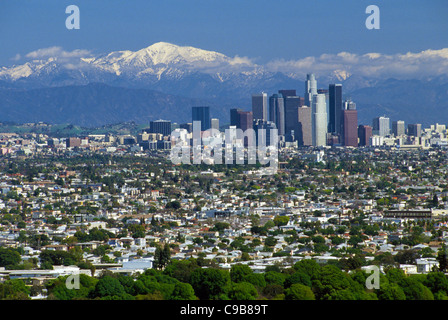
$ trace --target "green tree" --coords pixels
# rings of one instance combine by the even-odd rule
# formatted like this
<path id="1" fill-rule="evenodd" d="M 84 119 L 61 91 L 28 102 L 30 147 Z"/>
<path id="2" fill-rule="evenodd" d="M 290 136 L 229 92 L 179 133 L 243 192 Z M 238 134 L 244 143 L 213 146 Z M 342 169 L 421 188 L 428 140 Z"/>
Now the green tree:
<path id="1" fill-rule="evenodd" d="M 442 244 L 442 245 L 438 252 L 437 256 L 437 260 L 439 263 L 439 271 L 444 272 L 448 269 L 448 262 L 447 253 L 447 249 L 445 244 Z"/>
<path id="2" fill-rule="evenodd" d="M 403 290 L 397 283 L 393 283 L 383 282 L 380 281 L 381 284 L 379 290 L 377 291 L 377 295 L 379 300 L 406 300 L 406 296 Z"/>
<path id="3" fill-rule="evenodd" d="M 92 294 L 95 299 L 97 297 L 102 298 L 114 298 L 118 299 L 126 297 L 125 289 L 118 279 L 107 275 L 100 279 L 96 284 Z"/>
<path id="4" fill-rule="evenodd" d="M 299 283 L 295 283 L 289 288 L 285 290 L 285 299 L 288 300 L 315 300 L 315 296 L 313 292 L 310 287 L 304 285 Z"/>
<path id="5" fill-rule="evenodd" d="M 20 263 L 21 259 L 21 257 L 18 251 L 12 249 L 6 248 L 0 248 L 0 267 L 4 267 L 7 269 L 12 268 Z"/>
<path id="6" fill-rule="evenodd" d="M 159 246 L 156 247 L 154 258 L 153 267 L 160 270 L 165 268 L 166 265 L 170 262 L 171 256 L 170 248 L 168 244 L 169 243 L 166 243 L 163 248 Z"/>
<path id="7" fill-rule="evenodd" d="M 190 283 L 194 289 L 196 295 L 199 299 L 204 300 L 215 300 L 226 299 L 230 283 L 230 275 L 228 271 L 218 269 L 210 268 L 202 269 L 204 268 L 200 268 L 194 270 L 191 274 L 191 278 Z"/>
<path id="8" fill-rule="evenodd" d="M 193 287 L 189 284 L 187 283 L 177 282 L 174 287 L 171 297 L 172 300 L 196 300 L 197 298 L 194 291 Z"/>
<path id="9" fill-rule="evenodd" d="M 236 283 L 245 281 L 248 276 L 253 274 L 253 272 L 251 268 L 247 265 L 243 264 L 236 264 L 232 266 L 230 270 L 230 278 L 232 282 L 236 282 Z"/>
<path id="10" fill-rule="evenodd" d="M 448 279 L 446 275 L 442 272 L 431 272 L 426 275 L 426 279 L 424 280 L 423 284 L 429 288 L 434 295 L 434 297 L 440 297 L 447 296 L 448 294 Z"/>
<path id="11" fill-rule="evenodd" d="M 238 283 L 232 283 L 229 291 L 228 295 L 231 300 L 254 300 L 258 297 L 258 293 L 254 285 L 250 283 L 246 282 L 240 282 Z"/>
<path id="12" fill-rule="evenodd" d="M 275 225 L 276 226 L 278 227 L 287 225 L 288 221 L 289 221 L 289 217 L 287 216 L 282 216 L 276 215 L 273 220 Z"/>

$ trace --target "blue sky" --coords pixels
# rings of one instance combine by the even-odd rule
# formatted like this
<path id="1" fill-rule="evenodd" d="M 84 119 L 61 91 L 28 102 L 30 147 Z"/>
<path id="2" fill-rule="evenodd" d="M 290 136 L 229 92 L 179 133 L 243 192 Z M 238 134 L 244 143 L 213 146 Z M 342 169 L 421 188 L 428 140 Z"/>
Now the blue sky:
<path id="1" fill-rule="evenodd" d="M 0 0 L 0 66 L 15 64 L 12 58 L 19 54 L 23 56 L 38 49 L 59 46 L 65 50 L 86 49 L 94 53 L 106 53 L 117 50 L 137 50 L 161 41 L 221 52 L 229 56 L 246 56 L 261 64 L 278 59 L 292 60 L 326 53 L 335 54 L 344 51 L 357 54 L 376 52 L 392 54 L 448 48 L 448 0 L 442 0 L 278 0 L 75 0 Z M 67 30 L 65 26 L 66 15 L 65 8 L 72 3 L 79 6 L 81 14 L 81 30 Z M 368 30 L 365 26 L 366 15 L 365 10 L 370 3 L 380 7 L 381 30 Z"/>

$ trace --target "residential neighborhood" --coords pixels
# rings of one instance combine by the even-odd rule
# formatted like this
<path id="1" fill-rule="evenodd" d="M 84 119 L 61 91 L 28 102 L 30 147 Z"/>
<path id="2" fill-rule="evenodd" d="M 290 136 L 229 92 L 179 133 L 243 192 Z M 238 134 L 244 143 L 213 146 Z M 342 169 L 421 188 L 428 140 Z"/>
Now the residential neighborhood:
<path id="1" fill-rule="evenodd" d="M 232 272 L 236 266 L 245 265 L 255 274 L 265 274 L 267 270 L 288 270 L 302 261 L 311 260 L 321 266 L 336 265 L 347 274 L 377 265 L 384 276 L 391 268 L 401 270 L 404 275 L 424 275 L 440 270 L 448 234 L 448 168 L 447 149 L 441 145 L 428 148 L 402 149 L 393 146 L 302 148 L 282 148 L 279 154 L 279 171 L 274 175 L 263 174 L 263 168 L 258 165 L 175 165 L 166 157 L 170 150 L 160 149 L 143 150 L 119 137 L 110 136 L 63 139 L 59 141 L 41 134 L 1 134 L 0 217 L 0 282 L 5 285 L 13 280 L 21 280 L 28 288 L 27 299 L 55 298 L 48 284 L 58 278 L 77 275 L 99 278 L 105 274 L 137 277 L 152 270 L 163 270 L 174 261 L 196 261 L 204 268 L 215 268 Z M 163 263 L 160 253 L 163 249 L 168 251 L 168 260 Z"/>

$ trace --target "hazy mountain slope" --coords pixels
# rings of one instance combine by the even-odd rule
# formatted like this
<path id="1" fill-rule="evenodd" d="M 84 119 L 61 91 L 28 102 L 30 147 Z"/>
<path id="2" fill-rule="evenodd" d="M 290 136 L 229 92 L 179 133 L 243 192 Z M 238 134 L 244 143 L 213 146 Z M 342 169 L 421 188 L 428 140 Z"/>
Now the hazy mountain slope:
<path id="1" fill-rule="evenodd" d="M 169 119 L 173 121 L 184 121 L 191 118 L 191 107 L 195 105 L 203 105 L 203 101 L 165 94 L 151 90 L 114 87 L 102 84 L 90 84 L 85 86 L 73 86 L 26 90 L 16 90 L 0 89 L 0 107 L 1 121 L 27 122 L 70 123 L 85 126 L 95 126 L 126 121 L 134 121 L 138 123 L 147 123 L 151 120 L 162 119 Z"/>

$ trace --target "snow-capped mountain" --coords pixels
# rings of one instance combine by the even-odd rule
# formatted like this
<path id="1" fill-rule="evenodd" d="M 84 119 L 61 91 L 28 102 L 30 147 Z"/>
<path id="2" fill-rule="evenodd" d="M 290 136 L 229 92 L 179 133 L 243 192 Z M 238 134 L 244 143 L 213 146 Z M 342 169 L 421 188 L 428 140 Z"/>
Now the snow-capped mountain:
<path id="1" fill-rule="evenodd" d="M 431 122 L 438 121 L 430 116 L 439 117 L 437 112 L 420 114 L 416 111 L 426 110 L 432 106 L 446 105 L 448 98 L 448 78 L 444 75 L 426 79 L 393 79 L 382 77 L 364 77 L 348 65 L 338 64 L 326 67 L 325 72 L 321 71 L 315 59 L 305 58 L 298 62 L 281 61 L 259 66 L 247 58 L 227 56 L 221 53 L 185 46 L 180 46 L 164 42 L 160 42 L 136 51 L 126 50 L 97 55 L 85 50 L 66 52 L 57 47 L 37 50 L 26 55 L 27 61 L 10 67 L 0 67 L 0 111 L 3 121 L 41 121 L 58 122 L 64 119 L 74 124 L 94 125 L 107 123 L 111 121 L 168 118 L 179 122 L 190 121 L 190 105 L 206 103 L 213 108 L 213 116 L 222 119 L 224 124 L 228 122 L 230 108 L 238 107 L 251 110 L 251 95 L 262 91 L 272 94 L 281 89 L 295 89 L 298 95 L 303 96 L 306 73 L 318 69 L 321 74 L 317 79 L 319 88 L 328 88 L 329 83 L 343 83 L 344 96 L 352 98 L 357 104 L 359 120 L 368 124 L 371 118 L 380 114 L 398 115 L 405 114 L 408 121 Z M 344 54 L 329 58 L 348 59 L 350 55 Z"/>
<path id="2" fill-rule="evenodd" d="M 148 47 L 137 51 L 126 50 L 113 52 L 97 56 L 75 57 L 68 58 L 64 57 L 50 57 L 46 59 L 35 59 L 24 64 L 0 69 L 0 80 L 15 82 L 30 80 L 31 84 L 37 77 L 42 84 L 57 86 L 60 80 L 65 86 L 69 80 L 74 84 L 85 84 L 89 82 L 104 82 L 113 81 L 138 83 L 139 81 L 145 84 L 169 79 L 178 80 L 186 76 L 197 73 L 211 76 L 219 81 L 230 78 L 229 75 L 241 74 L 246 77 L 265 75 L 263 68 L 251 63 L 246 59 L 237 57 L 231 58 L 217 52 L 204 50 L 188 46 L 179 46 L 164 42 L 159 42 Z"/>

